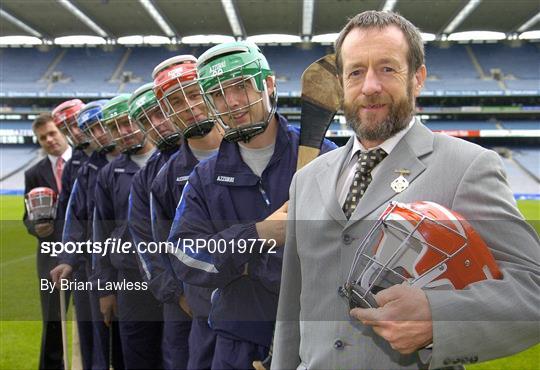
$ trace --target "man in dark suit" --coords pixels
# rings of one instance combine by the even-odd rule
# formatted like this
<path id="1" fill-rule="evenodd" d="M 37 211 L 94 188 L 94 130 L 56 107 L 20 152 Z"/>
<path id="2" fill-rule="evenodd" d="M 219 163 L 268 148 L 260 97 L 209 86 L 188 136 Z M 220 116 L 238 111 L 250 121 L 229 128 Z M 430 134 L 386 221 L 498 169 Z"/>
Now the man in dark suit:
<path id="1" fill-rule="evenodd" d="M 52 116 L 48 114 L 42 114 L 32 123 L 32 129 L 42 149 L 46 152 L 47 156 L 25 172 L 25 194 L 37 187 L 49 187 L 58 194 L 61 189 L 61 177 L 64 164 L 70 159 L 72 151 L 65 137 L 58 129 L 54 123 Z M 62 346 L 59 301 L 59 294 L 55 288 L 53 293 L 41 289 L 40 294 L 43 324 L 39 369 L 63 369 L 62 356 Z M 61 241 L 61 223 L 50 222 L 36 224 L 29 220 L 26 210 L 23 219 L 28 232 L 38 238 L 37 264 L 38 279 L 49 279 L 49 272 L 56 264 L 56 258 L 41 252 L 40 244 L 45 241 Z"/>

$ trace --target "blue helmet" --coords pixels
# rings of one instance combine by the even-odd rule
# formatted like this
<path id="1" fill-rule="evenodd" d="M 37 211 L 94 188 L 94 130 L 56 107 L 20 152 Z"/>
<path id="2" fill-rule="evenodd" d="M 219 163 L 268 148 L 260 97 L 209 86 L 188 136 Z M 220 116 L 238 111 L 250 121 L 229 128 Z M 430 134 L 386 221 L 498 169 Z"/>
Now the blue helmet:
<path id="1" fill-rule="evenodd" d="M 109 129 L 102 122 L 102 108 L 109 102 L 108 98 L 87 103 L 77 116 L 77 122 L 79 129 L 83 131 L 86 135 L 92 139 L 96 147 L 96 150 L 103 153 L 107 153 L 111 151 L 115 148 L 115 143 Z"/>
<path id="2" fill-rule="evenodd" d="M 77 116 L 77 122 L 79 129 L 84 132 L 89 129 L 90 126 L 97 120 L 101 120 L 102 116 L 102 107 L 110 100 L 106 99 L 96 100 L 85 105 L 83 109 L 82 108 Z"/>

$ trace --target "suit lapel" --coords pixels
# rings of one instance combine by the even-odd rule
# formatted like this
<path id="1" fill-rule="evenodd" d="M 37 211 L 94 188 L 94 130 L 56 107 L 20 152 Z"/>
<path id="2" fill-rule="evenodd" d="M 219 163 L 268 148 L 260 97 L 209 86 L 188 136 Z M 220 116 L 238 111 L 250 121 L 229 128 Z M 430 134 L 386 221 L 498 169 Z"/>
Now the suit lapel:
<path id="1" fill-rule="evenodd" d="M 335 150 L 341 152 L 336 160 L 328 160 L 322 165 L 322 169 L 317 176 L 317 181 L 321 199 L 326 209 L 334 219 L 340 223 L 344 227 L 347 222 L 345 215 L 342 210 L 337 198 L 336 191 L 336 186 L 338 178 L 344 162 L 352 148 L 354 136 L 351 138 L 344 147 Z"/>
<path id="2" fill-rule="evenodd" d="M 58 190 L 55 177 L 52 169 L 52 165 L 48 157 L 46 157 L 42 160 L 39 173 L 43 176 L 43 179 L 47 186 L 52 189 L 56 192 L 58 192 Z"/>
<path id="3" fill-rule="evenodd" d="M 389 201 L 398 194 L 390 187 L 391 183 L 400 175 L 395 171 L 403 169 L 410 171 L 409 175 L 405 176 L 408 182 L 411 183 L 425 170 L 425 165 L 418 158 L 433 151 L 433 133 L 417 120 L 411 129 L 395 147 L 387 158 L 381 162 L 379 170 L 358 205 L 347 224 L 347 227 L 364 218 L 383 204 Z"/>

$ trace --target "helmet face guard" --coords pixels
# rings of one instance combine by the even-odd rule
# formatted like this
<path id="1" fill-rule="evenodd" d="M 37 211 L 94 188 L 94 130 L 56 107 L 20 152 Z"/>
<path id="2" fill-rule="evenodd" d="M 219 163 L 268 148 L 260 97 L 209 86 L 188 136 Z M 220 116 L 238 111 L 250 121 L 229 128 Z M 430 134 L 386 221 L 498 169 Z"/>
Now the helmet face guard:
<path id="1" fill-rule="evenodd" d="M 264 56 L 255 44 L 247 42 L 234 42 L 234 43 L 219 45 L 210 49 L 201 56 L 198 63 L 199 81 L 204 94 L 204 98 L 217 122 L 224 128 L 224 140 L 232 142 L 242 141 L 247 142 L 252 138 L 265 130 L 277 108 L 277 94 L 276 90 L 270 95 L 267 84 L 267 78 L 273 75 Z"/>
<path id="2" fill-rule="evenodd" d="M 189 55 L 183 55 L 168 59 L 161 63 L 155 68 L 153 73 L 154 83 L 154 91 L 160 107 L 165 117 L 177 126 L 184 138 L 188 139 L 194 137 L 203 137 L 209 133 L 214 127 L 214 120 L 208 117 L 208 109 L 205 103 L 197 80 L 196 63 L 196 58 Z"/>
<path id="3" fill-rule="evenodd" d="M 156 145 L 159 150 L 165 150 L 174 148 L 178 146 L 180 135 L 178 128 L 169 121 L 163 114 L 159 106 L 153 90 L 153 84 L 149 83 L 141 87 L 134 92 L 129 103 L 129 116 L 132 122 L 135 122 L 140 128 L 146 132 L 150 140 Z"/>
<path id="4" fill-rule="evenodd" d="M 57 207 L 57 195 L 52 189 L 45 187 L 38 187 L 40 188 L 35 188 L 25 195 L 25 204 L 29 220 L 35 223 L 44 223 L 52 221 L 55 219 Z"/>
<path id="5" fill-rule="evenodd" d="M 139 125 L 131 121 L 127 113 L 119 115 L 104 122 L 110 131 L 114 142 L 121 152 L 125 154 L 134 154 L 144 147 L 146 137 L 144 132 Z"/>
<path id="6" fill-rule="evenodd" d="M 146 136 L 144 132 L 139 125 L 131 121 L 128 114 L 129 108 L 128 102 L 131 94 L 122 94 L 110 100 L 103 108 L 102 112 L 103 118 L 103 122 L 110 131 L 112 135 L 113 140 L 120 152 L 127 154 L 134 154 L 144 147 Z"/>
<path id="7" fill-rule="evenodd" d="M 393 285 L 406 283 L 414 287 L 425 289 L 462 289 L 472 283 L 487 279 L 501 279 L 502 275 L 493 256 L 481 238 L 467 221 L 455 212 L 433 202 L 417 202 L 410 204 L 391 202 L 363 240 L 356 252 L 346 283 L 340 289 L 341 295 L 347 298 L 351 308 L 358 307 L 378 307 L 374 297 L 376 293 Z"/>
<path id="8" fill-rule="evenodd" d="M 111 133 L 107 127 L 102 123 L 102 108 L 109 100 L 99 100 L 88 104 L 80 111 L 77 117 L 78 127 L 91 139 L 95 146 L 97 151 L 103 153 L 108 153 L 114 150 L 115 144 Z"/>
<path id="9" fill-rule="evenodd" d="M 84 103 L 78 99 L 74 99 L 64 102 L 55 108 L 52 113 L 55 124 L 59 129 L 68 139 L 71 145 L 76 149 L 86 149 L 90 144 L 91 140 L 84 132 L 80 130 L 77 124 L 77 116 L 80 111 L 84 107 Z"/>

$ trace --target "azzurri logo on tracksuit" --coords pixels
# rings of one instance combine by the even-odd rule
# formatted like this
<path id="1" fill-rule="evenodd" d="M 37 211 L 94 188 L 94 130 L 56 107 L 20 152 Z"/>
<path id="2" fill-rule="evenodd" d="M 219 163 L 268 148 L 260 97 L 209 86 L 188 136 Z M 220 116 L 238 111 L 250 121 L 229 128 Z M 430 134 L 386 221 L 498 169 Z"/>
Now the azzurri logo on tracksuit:
<path id="1" fill-rule="evenodd" d="M 199 164 L 191 174 L 177 209 L 169 239 L 176 246 L 195 240 L 216 241 L 233 241 L 259 239 L 255 223 L 263 220 L 288 201 L 288 189 L 296 168 L 299 139 L 298 130 L 288 126 L 285 118 L 279 116 L 279 123 L 274 152 L 261 177 L 255 175 L 242 160 L 237 143 L 222 142 L 217 156 Z M 218 334 L 218 343 L 221 337 L 254 344 L 268 349 L 271 343 L 278 301 L 283 249 L 278 247 L 275 254 L 261 253 L 234 253 L 229 249 L 224 253 L 210 253 L 205 249 L 200 250 L 180 247 L 168 255 L 178 278 L 190 284 L 218 288 L 213 295 L 210 316 L 211 326 Z M 231 357 L 223 362 L 238 363 L 234 353 L 219 353 L 217 345 L 215 357 Z M 336 148 L 332 142 L 324 141 L 322 152 Z M 266 354 L 258 354 L 258 359 L 262 360 Z M 247 359 L 241 366 L 248 366 Z"/>
<path id="2" fill-rule="evenodd" d="M 185 369 L 188 361 L 188 339 L 191 326 L 191 321 L 188 315 L 179 307 L 179 294 L 175 302 L 173 297 L 170 301 L 164 302 L 159 292 L 155 276 L 160 277 L 164 275 L 161 260 L 162 256 L 158 253 L 151 253 L 146 251 L 139 250 L 141 272 L 143 279 L 149 283 L 150 290 L 158 300 L 164 303 L 163 310 L 163 318 L 164 322 L 162 343 L 163 365 L 165 369 Z M 133 177 L 129 201 L 128 224 L 134 242 L 140 245 L 155 241 L 152 234 L 151 218 L 150 189 L 155 178 L 159 171 L 176 151 L 177 150 L 156 151 L 141 170 Z M 173 285 L 170 290 L 179 284 L 172 278 Z"/>
<path id="3" fill-rule="evenodd" d="M 185 284 L 176 278 L 167 255 L 160 254 L 161 259 L 154 263 L 154 270 L 150 284 L 150 288 L 162 302 L 178 304 L 180 295 L 184 294 L 192 311 L 193 319 L 189 339 L 189 352 L 188 369 L 209 369 L 212 362 L 215 343 L 215 333 L 208 327 L 208 317 L 210 309 L 210 300 L 211 288 L 203 288 Z M 191 172 L 199 162 L 190 150 L 188 143 L 184 143 L 181 147 L 160 170 L 152 185 L 151 191 L 152 227 L 154 240 L 163 241 L 167 240 L 178 203 Z"/>
<path id="4" fill-rule="evenodd" d="M 150 292 L 143 290 L 135 290 L 121 289 L 116 291 L 97 291 L 100 296 L 116 294 L 118 306 L 118 314 L 123 356 L 126 368 L 159 368 L 161 364 L 161 312 L 159 305 Z M 96 204 L 94 213 L 93 234 L 94 241 L 104 242 L 107 238 L 115 238 L 123 243 L 133 242 L 127 226 L 127 219 L 129 191 L 133 177 L 141 169 L 130 159 L 129 155 L 122 154 L 102 169 L 99 173 L 95 189 Z M 93 273 L 94 279 L 99 281 L 102 286 L 115 282 L 126 284 L 131 283 L 139 287 L 144 287 L 139 270 L 137 253 L 132 249 L 129 254 L 117 251 L 94 255 L 95 261 Z"/>

